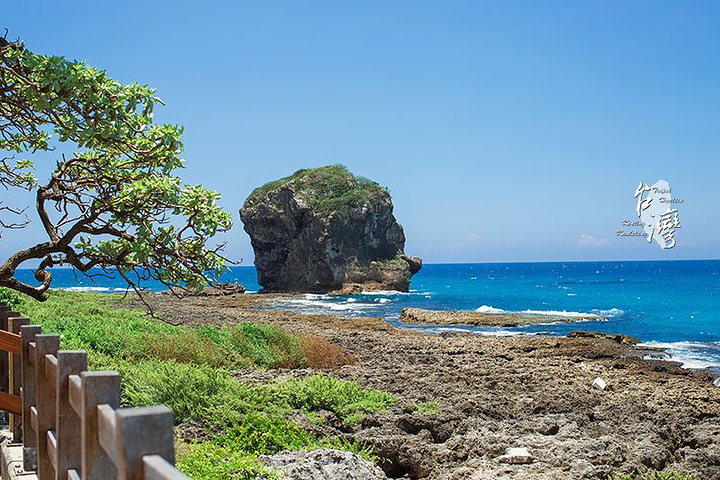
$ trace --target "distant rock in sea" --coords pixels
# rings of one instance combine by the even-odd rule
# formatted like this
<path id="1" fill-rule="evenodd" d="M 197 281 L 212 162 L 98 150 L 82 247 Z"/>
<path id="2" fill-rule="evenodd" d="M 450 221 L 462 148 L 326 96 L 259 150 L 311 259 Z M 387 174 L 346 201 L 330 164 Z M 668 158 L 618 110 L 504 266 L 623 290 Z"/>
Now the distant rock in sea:
<path id="1" fill-rule="evenodd" d="M 299 170 L 292 175 L 269 183 L 253 191 L 240 211 L 245 231 L 249 234 L 254 251 L 259 283 L 266 292 L 302 292 L 321 293 L 330 292 L 355 293 L 365 290 L 387 290 L 408 291 L 411 277 L 421 269 L 423 259 L 404 255 L 405 236 L 402 227 L 393 216 L 393 206 L 388 190 L 371 180 L 353 175 L 345 166 L 335 165 L 313 169 Z"/>
<path id="2" fill-rule="evenodd" d="M 452 325 L 489 326 L 514 327 L 528 325 L 575 322 L 590 319 L 599 321 L 608 319 L 593 314 L 573 316 L 520 312 L 507 312 L 501 310 L 497 313 L 474 311 L 433 310 L 418 308 L 404 308 L 399 317 L 401 321 L 407 324 Z M 591 332 L 581 332 L 577 331 L 567 336 L 579 336 L 583 333 L 587 336 L 596 335 L 604 335 Z M 613 338 L 618 337 L 617 343 L 621 343 L 622 338 L 633 338 L 622 335 L 614 335 Z"/>

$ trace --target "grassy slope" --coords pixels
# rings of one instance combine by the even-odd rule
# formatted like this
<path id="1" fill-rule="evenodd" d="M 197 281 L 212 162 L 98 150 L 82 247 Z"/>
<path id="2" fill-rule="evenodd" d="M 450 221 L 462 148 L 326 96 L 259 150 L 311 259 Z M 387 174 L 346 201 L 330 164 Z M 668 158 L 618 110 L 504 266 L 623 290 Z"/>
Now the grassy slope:
<path id="1" fill-rule="evenodd" d="M 241 385 L 228 374 L 230 370 L 244 368 L 300 367 L 308 365 L 308 358 L 315 358 L 312 348 L 322 348 L 325 355 L 329 347 L 321 342 L 296 337 L 277 327 L 248 323 L 229 328 L 172 326 L 151 318 L 143 311 L 112 308 L 112 303 L 120 301 L 120 296 L 54 291 L 46 303 L 38 303 L 0 290 L 0 301 L 5 301 L 42 326 L 44 332 L 60 333 L 62 348 L 88 350 L 90 369 L 114 369 L 122 374 L 122 406 L 138 406 L 162 403 L 173 409 L 176 422 L 196 421 L 210 432 L 218 432 L 211 441 L 178 446 L 178 467 L 192 478 L 203 479 L 252 478 L 259 473 L 270 475 L 256 460 L 256 455 L 276 453 L 283 450 L 324 446 L 347 449 L 371 458 L 371 452 L 362 446 L 330 438 L 316 438 L 285 417 L 290 413 L 299 410 L 311 416 L 317 410 L 331 410 L 348 425 L 359 423 L 364 413 L 383 410 L 395 402 L 395 398 L 386 393 L 362 388 L 357 383 L 341 381 L 326 375 L 315 375 L 302 379 L 256 386 Z"/>

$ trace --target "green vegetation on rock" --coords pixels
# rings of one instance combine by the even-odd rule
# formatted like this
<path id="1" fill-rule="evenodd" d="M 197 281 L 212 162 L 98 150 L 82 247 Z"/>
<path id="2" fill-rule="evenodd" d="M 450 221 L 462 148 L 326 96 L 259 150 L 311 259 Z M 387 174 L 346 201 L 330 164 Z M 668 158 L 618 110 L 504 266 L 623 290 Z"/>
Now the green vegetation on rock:
<path id="1" fill-rule="evenodd" d="M 312 346 L 327 349 L 327 344 L 308 341 L 273 325 L 246 323 L 231 327 L 202 326 L 195 328 L 171 325 L 150 317 L 145 311 L 121 308 L 122 296 L 50 290 L 49 300 L 42 303 L 0 288 L 0 299 L 41 325 L 44 332 L 60 333 L 62 349 L 87 349 L 90 368 L 118 370 L 122 376 L 122 406 L 166 405 L 173 410 L 176 424 L 191 421 L 205 429 L 208 441 L 178 443 L 178 468 L 193 479 L 253 479 L 257 477 L 276 478 L 275 474 L 257 461 L 257 456 L 292 449 L 337 448 L 355 452 L 368 459 L 374 459 L 371 449 L 363 444 L 338 438 L 318 438 L 287 417 L 298 412 L 320 422 L 319 410 L 330 410 L 348 427 L 358 424 L 366 413 L 382 411 L 397 401 L 392 395 L 322 374 L 259 385 L 248 385 L 233 378 L 230 371 L 244 368 L 303 367 L 314 354 L 303 349 Z"/>
<path id="2" fill-rule="evenodd" d="M 352 174 L 344 165 L 332 165 L 311 169 L 302 169 L 287 177 L 270 182 L 254 190 L 244 204 L 244 208 L 248 208 L 263 202 L 268 193 L 286 184 L 292 184 L 298 198 L 302 199 L 319 215 L 325 216 L 335 212 L 343 216 L 347 215 L 350 209 L 369 205 L 371 201 L 390 201 L 390 196 L 388 190 L 372 180 Z"/>
<path id="3" fill-rule="evenodd" d="M 407 265 L 407 262 L 405 261 L 400 253 L 389 259 L 383 260 L 377 260 L 377 262 L 381 267 L 386 268 L 397 268 L 402 267 Z"/>
<path id="4" fill-rule="evenodd" d="M 440 410 L 439 408 L 439 404 L 437 400 L 433 399 L 425 402 L 419 403 L 415 405 L 415 410 L 418 412 L 433 414 L 438 414 Z"/>

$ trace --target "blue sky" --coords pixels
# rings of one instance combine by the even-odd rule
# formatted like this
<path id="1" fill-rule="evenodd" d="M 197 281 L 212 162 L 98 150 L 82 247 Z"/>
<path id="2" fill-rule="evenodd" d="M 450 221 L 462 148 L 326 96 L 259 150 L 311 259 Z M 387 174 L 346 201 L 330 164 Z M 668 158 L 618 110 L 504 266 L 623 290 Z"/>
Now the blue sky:
<path id="1" fill-rule="evenodd" d="M 235 227 L 225 238 L 230 256 L 252 264 L 252 249 L 236 212 L 253 188 L 300 168 L 339 163 L 388 187 L 407 237 L 406 251 L 432 262 L 461 262 L 720 258 L 718 182 L 720 175 L 720 31 L 718 2 L 613 1 L 583 2 L 417 2 L 140 2 L 28 2 L 4 4 L 1 25 L 37 52 L 85 60 L 123 82 L 139 81 L 155 87 L 167 106 L 156 111 L 156 120 L 184 124 L 187 168 L 181 175 L 188 183 L 200 183 L 223 193 L 223 206 L 234 214 Z M 682 202 L 678 208 L 682 227 L 676 231 L 677 246 L 669 251 L 635 238 L 617 238 L 622 220 L 635 218 L 635 189 L 641 180 L 650 184 L 666 179 Z M 38 237 L 32 228 L 0 239 L 0 260 Z"/>

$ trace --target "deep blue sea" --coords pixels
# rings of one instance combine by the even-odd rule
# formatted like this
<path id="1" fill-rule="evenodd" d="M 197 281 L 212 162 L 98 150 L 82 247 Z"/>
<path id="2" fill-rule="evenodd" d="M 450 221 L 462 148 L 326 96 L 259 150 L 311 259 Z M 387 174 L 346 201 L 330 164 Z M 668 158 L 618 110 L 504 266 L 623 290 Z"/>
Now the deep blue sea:
<path id="1" fill-rule="evenodd" d="M 676 359 L 693 368 L 710 367 L 720 373 L 720 259 L 685 261 L 510 263 L 472 264 L 428 264 L 413 278 L 410 293 L 380 292 L 350 296 L 337 296 L 308 294 L 298 298 L 278 299 L 278 306 L 310 313 L 330 313 L 350 317 L 366 316 L 381 317 L 394 324 L 402 325 L 398 318 L 402 308 L 409 307 L 448 310 L 466 310 L 524 312 L 550 312 L 561 315 L 567 322 L 514 328 L 486 327 L 408 327 L 438 332 L 445 330 L 468 330 L 481 334 L 506 335 L 563 335 L 575 329 L 591 330 L 632 335 L 649 345 L 663 347 Z M 87 278 L 76 279 L 71 270 L 54 270 L 54 288 L 110 292 L 124 290 L 121 279 L 96 278 L 97 285 Z M 224 280 L 242 282 L 250 292 L 259 290 L 254 267 L 234 267 Z M 149 290 L 164 290 L 161 284 L 145 284 Z M 23 271 L 20 276 L 30 281 L 31 271 Z M 608 318 L 601 321 L 592 315 Z"/>

